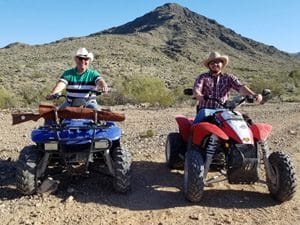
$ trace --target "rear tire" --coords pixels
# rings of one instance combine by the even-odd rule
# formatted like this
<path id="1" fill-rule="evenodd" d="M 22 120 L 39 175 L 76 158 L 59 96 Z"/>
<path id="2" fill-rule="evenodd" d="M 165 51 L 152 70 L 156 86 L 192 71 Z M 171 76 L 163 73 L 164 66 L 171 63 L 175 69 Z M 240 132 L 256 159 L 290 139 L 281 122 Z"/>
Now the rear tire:
<path id="1" fill-rule="evenodd" d="M 37 166 L 42 157 L 42 153 L 38 150 L 37 146 L 31 145 L 33 146 L 28 146 L 24 147 L 20 153 L 20 155 L 16 165 L 16 184 L 17 190 L 19 190 L 22 194 L 26 195 L 30 195 L 35 193 L 37 189 L 38 185 L 38 180 L 36 175 L 37 167 Z"/>
<path id="2" fill-rule="evenodd" d="M 201 200 L 204 190 L 204 179 L 203 175 L 204 171 L 204 163 L 202 155 L 197 151 L 195 150 L 191 150 L 186 152 L 184 168 L 184 192 L 186 199 L 187 199 L 192 202 L 198 202 Z"/>
<path id="3" fill-rule="evenodd" d="M 184 143 L 180 134 L 178 133 L 169 133 L 167 137 L 165 149 L 165 153 L 166 161 L 167 164 L 170 169 L 183 169 L 184 167 L 184 162 L 182 158 L 180 158 L 179 154 L 181 153 L 184 147 Z"/>
<path id="4" fill-rule="evenodd" d="M 131 155 L 129 151 L 121 148 L 122 147 L 117 147 L 113 149 L 112 154 L 113 167 L 114 167 L 115 174 L 113 178 L 113 186 L 116 192 L 123 193 L 124 193 L 130 190 L 131 186 L 131 167 L 132 159 Z"/>
<path id="5" fill-rule="evenodd" d="M 272 197 L 277 200 L 277 201 L 282 202 L 290 200 L 293 196 L 296 190 L 296 184 L 297 184 L 296 180 L 295 169 L 289 156 L 287 155 L 283 152 L 273 152 L 269 157 L 269 162 L 273 171 L 274 175 L 274 183 L 267 175 L 267 182 L 268 188 Z"/>

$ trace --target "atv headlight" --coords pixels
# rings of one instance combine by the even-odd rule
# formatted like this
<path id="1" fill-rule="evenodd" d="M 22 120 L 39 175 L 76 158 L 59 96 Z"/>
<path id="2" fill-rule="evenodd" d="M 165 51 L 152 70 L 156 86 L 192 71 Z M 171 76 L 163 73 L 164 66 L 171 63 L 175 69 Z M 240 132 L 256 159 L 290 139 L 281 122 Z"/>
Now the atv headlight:
<path id="1" fill-rule="evenodd" d="M 45 151 L 54 151 L 58 150 L 58 143 L 56 142 L 47 142 L 49 143 L 45 143 L 44 146 Z"/>
<path id="2" fill-rule="evenodd" d="M 95 149 L 108 149 L 110 146 L 110 141 L 106 139 L 103 139 L 95 141 Z"/>

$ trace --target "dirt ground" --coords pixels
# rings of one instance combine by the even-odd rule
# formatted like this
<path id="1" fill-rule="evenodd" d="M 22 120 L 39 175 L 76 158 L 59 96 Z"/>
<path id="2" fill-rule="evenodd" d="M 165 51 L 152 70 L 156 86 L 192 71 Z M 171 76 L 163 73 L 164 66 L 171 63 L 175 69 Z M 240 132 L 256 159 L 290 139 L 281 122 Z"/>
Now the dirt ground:
<path id="1" fill-rule="evenodd" d="M 11 127 L 11 117 L 8 111 L 0 111 L 0 124 L 1 128 L 0 147 L 0 224 L 92 224 L 130 224 L 134 225 L 143 224 L 163 225 L 168 224 L 262 224 L 300 224 L 300 205 L 299 178 L 298 187 L 295 197 L 290 201 L 280 204 L 273 200 L 268 193 L 267 187 L 263 184 L 248 185 L 230 185 L 226 182 L 216 184 L 212 187 L 206 188 L 202 201 L 197 204 L 190 203 L 185 199 L 182 191 L 183 175 L 182 171 L 170 171 L 165 164 L 164 147 L 167 133 L 177 130 L 174 115 L 181 114 L 190 116 L 194 115 L 194 108 L 190 107 L 182 108 L 170 108 L 162 110 L 146 109 L 139 109 L 128 107 L 119 107 L 115 110 L 124 110 L 127 120 L 119 125 L 123 128 L 123 143 L 133 154 L 133 166 L 132 189 L 129 193 L 124 195 L 115 193 L 112 189 L 110 178 L 100 174 L 92 173 L 90 177 L 78 179 L 62 176 L 57 190 L 51 194 L 44 193 L 31 196 L 22 196 L 15 189 L 15 162 L 22 147 L 30 144 L 30 132 L 38 123 L 29 122 Z M 255 121 L 270 123 L 273 127 L 273 132 L 269 141 L 272 150 L 285 150 L 292 158 L 299 176 L 300 170 L 300 104 L 286 103 L 282 104 L 268 104 L 260 106 L 245 106 L 238 109 L 249 114 Z M 149 138 L 139 137 L 150 128 L 154 132 L 154 136 Z"/>

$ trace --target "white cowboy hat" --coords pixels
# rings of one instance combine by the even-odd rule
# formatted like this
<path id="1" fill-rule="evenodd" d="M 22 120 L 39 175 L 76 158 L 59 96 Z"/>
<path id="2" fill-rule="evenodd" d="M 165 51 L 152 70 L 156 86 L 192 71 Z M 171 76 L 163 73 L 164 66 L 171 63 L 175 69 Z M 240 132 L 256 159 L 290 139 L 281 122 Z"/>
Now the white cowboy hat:
<path id="1" fill-rule="evenodd" d="M 75 57 L 89 58 L 91 62 L 92 60 L 93 62 L 94 57 L 93 53 L 89 52 L 88 52 L 86 48 L 79 48 L 76 52 Z"/>
<path id="2" fill-rule="evenodd" d="M 210 52 L 208 57 L 207 59 L 203 61 L 204 67 L 205 65 L 208 69 L 209 67 L 209 63 L 214 60 L 218 60 L 216 59 L 222 60 L 223 64 L 223 68 L 227 65 L 229 61 L 229 57 L 226 55 L 222 55 L 218 52 Z"/>

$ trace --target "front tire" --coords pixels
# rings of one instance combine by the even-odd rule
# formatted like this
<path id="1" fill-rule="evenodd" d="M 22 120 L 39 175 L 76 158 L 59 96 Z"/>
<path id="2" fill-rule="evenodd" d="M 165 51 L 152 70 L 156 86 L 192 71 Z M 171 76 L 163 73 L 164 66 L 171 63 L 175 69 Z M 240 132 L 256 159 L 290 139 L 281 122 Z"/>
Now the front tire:
<path id="1" fill-rule="evenodd" d="M 277 200 L 277 201 L 282 202 L 290 200 L 293 196 L 296 190 L 296 180 L 295 169 L 289 156 L 287 155 L 283 152 L 273 152 L 269 157 L 269 162 L 273 173 L 272 180 L 267 174 L 267 182 L 268 188 L 272 197 Z"/>
<path id="2" fill-rule="evenodd" d="M 166 161 L 167 164 L 170 169 L 183 169 L 184 165 L 184 163 L 183 159 L 181 159 L 179 155 L 182 151 L 184 147 L 184 144 L 181 135 L 178 133 L 169 133 L 167 137 L 165 149 L 165 153 Z"/>
<path id="3" fill-rule="evenodd" d="M 112 154 L 112 159 L 115 173 L 113 179 L 113 186 L 115 190 L 116 191 L 120 193 L 124 193 L 130 190 L 131 186 L 131 167 L 132 159 L 131 155 L 129 151 L 121 148 L 122 147 L 117 147 L 113 149 Z"/>
<path id="4" fill-rule="evenodd" d="M 195 150 L 191 150 L 186 152 L 184 168 L 184 192 L 186 199 L 187 199 L 192 202 L 198 202 L 201 200 L 204 190 L 204 179 L 203 175 L 204 171 L 204 163 L 202 155 L 197 151 Z"/>
<path id="5" fill-rule="evenodd" d="M 38 180 L 36 175 L 37 167 L 37 166 L 40 161 L 42 157 L 42 153 L 38 150 L 37 146 L 31 145 L 33 146 L 28 146 L 24 147 L 20 153 L 20 155 L 16 165 L 16 186 L 18 191 L 25 195 L 30 195 L 35 193 L 37 189 L 38 185 Z"/>

